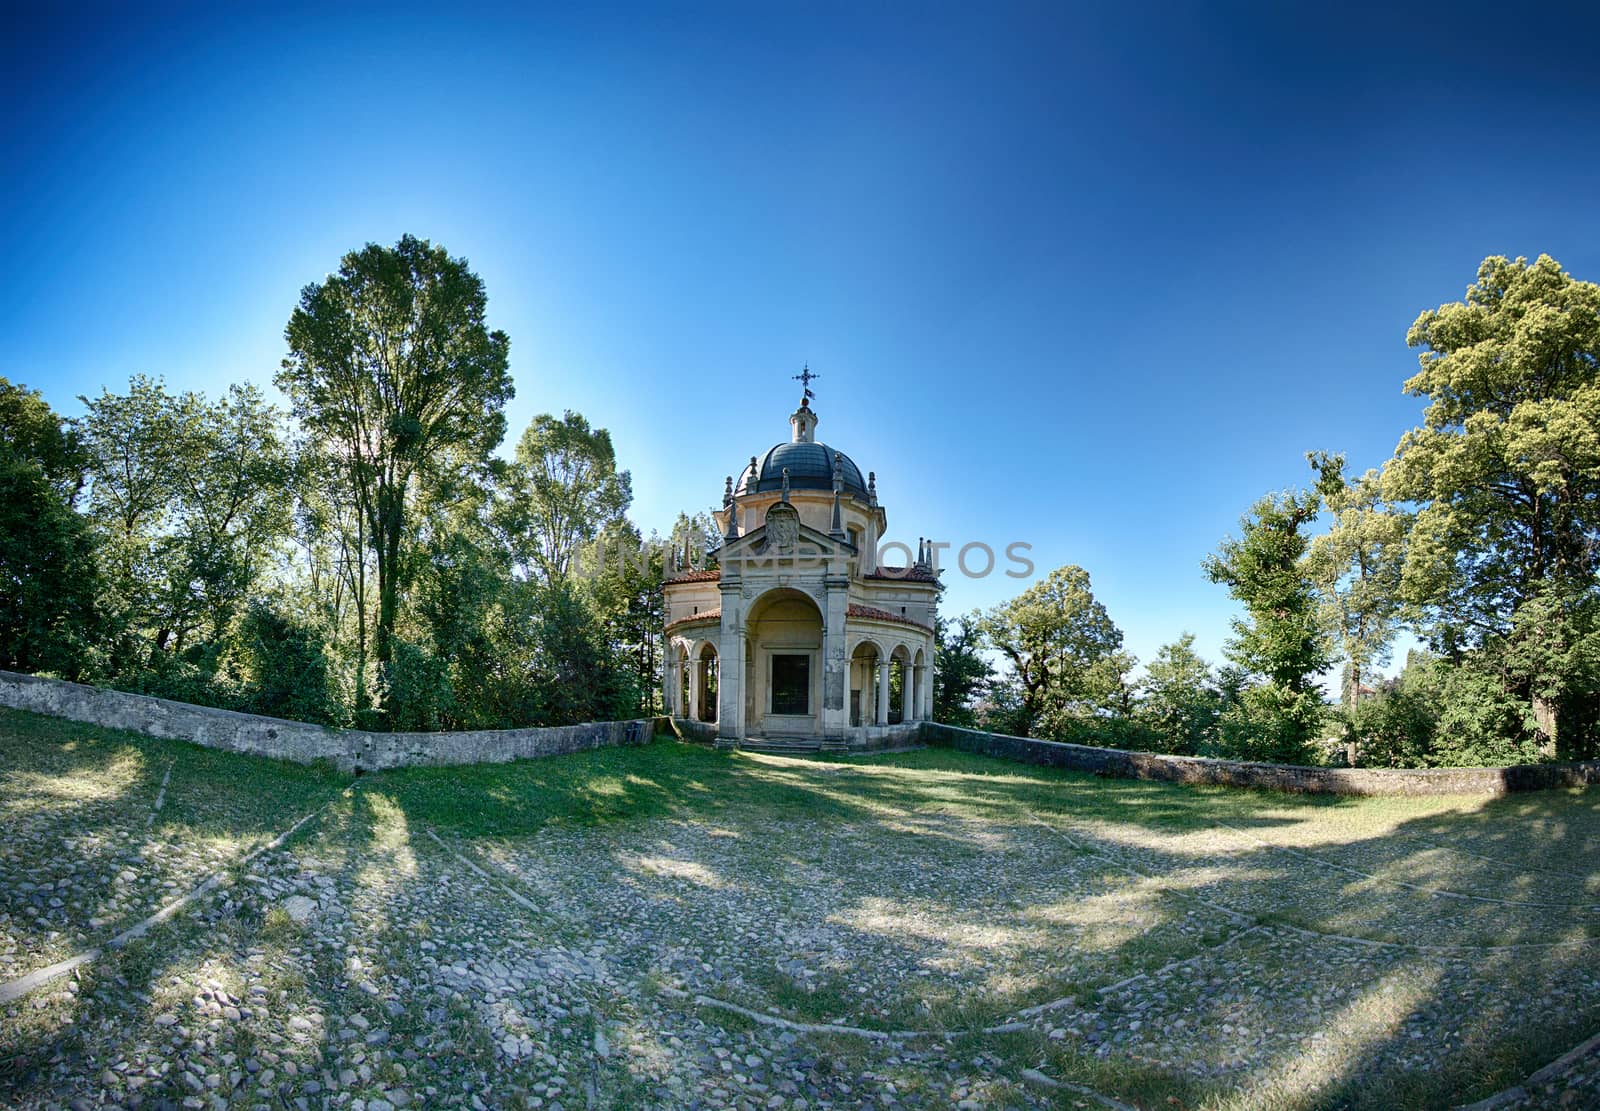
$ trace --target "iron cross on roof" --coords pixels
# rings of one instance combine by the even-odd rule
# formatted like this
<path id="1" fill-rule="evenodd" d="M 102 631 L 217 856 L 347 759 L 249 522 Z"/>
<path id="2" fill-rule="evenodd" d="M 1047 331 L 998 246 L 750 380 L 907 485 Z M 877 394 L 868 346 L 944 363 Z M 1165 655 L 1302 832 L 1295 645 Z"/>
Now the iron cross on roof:
<path id="1" fill-rule="evenodd" d="M 809 371 L 809 367 L 806 363 L 801 374 L 793 376 L 794 379 L 802 381 L 803 389 L 803 396 L 807 399 L 814 399 L 815 395 L 808 384 L 813 380 L 820 378 L 819 374 Z"/>

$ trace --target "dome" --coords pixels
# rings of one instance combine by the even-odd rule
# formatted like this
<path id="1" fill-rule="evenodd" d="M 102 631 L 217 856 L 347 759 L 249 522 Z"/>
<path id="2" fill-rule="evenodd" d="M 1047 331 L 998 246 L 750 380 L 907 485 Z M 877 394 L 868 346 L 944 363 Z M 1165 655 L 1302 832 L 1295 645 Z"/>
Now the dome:
<path id="1" fill-rule="evenodd" d="M 832 490 L 834 449 L 821 442 L 786 442 L 774 446 L 756 460 L 754 474 L 747 464 L 735 485 L 735 495 L 781 491 L 784 468 L 788 469 L 791 490 Z M 867 498 L 867 489 L 861 471 L 849 457 L 841 453 L 840 464 L 843 492 Z"/>

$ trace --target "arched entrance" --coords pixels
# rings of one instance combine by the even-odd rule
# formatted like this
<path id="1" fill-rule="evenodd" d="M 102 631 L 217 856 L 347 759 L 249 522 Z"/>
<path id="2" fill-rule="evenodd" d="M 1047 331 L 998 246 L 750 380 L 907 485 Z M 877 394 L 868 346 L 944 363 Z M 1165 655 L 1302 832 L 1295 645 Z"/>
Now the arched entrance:
<path id="1" fill-rule="evenodd" d="M 889 701 L 888 686 L 888 659 L 883 650 L 874 640 L 866 639 L 857 644 L 851 656 L 851 726 L 886 724 Z"/>
<path id="2" fill-rule="evenodd" d="M 746 700 L 747 733 L 765 736 L 814 736 L 820 734 L 822 691 L 822 614 L 808 594 L 789 588 L 779 588 L 765 594 L 752 605 L 747 621 Z"/>
<path id="3" fill-rule="evenodd" d="M 913 681 L 909 650 L 903 645 L 897 645 L 890 655 L 890 696 L 887 718 L 888 724 L 898 724 L 912 719 L 911 702 Z"/>
<path id="4" fill-rule="evenodd" d="M 695 669 L 695 680 L 698 685 L 699 720 L 705 722 L 713 722 L 717 721 L 719 676 L 717 650 L 711 643 L 705 643 L 700 648 Z"/>
<path id="5" fill-rule="evenodd" d="M 688 648 L 679 646 L 675 648 L 674 685 L 673 693 L 675 698 L 673 712 L 678 716 L 693 717 L 692 666 Z"/>

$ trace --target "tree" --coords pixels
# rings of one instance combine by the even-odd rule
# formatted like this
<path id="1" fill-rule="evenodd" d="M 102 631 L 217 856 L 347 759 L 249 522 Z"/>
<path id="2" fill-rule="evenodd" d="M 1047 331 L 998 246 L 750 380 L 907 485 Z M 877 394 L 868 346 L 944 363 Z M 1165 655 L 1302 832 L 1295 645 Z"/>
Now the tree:
<path id="1" fill-rule="evenodd" d="M 0 455 L 33 464 L 70 508 L 86 480 L 87 453 L 76 430 L 52 410 L 39 392 L 0 376 Z"/>
<path id="2" fill-rule="evenodd" d="M 1223 697 L 1217 686 L 1210 664 L 1194 650 L 1195 635 L 1186 632 L 1176 641 L 1161 647 L 1148 665 L 1140 685 L 1136 717 L 1157 739 L 1164 751 L 1181 754 L 1202 754 L 1215 748 L 1218 722 L 1223 709 Z"/>
<path id="3" fill-rule="evenodd" d="M 1464 300 L 1421 313 L 1407 337 L 1419 349 L 1420 372 L 1405 383 L 1406 393 L 1429 399 L 1422 426 L 1407 433 L 1383 471 L 1384 494 L 1391 500 L 1416 504 L 1416 519 L 1405 559 L 1402 588 L 1436 650 L 1458 663 L 1475 651 L 1488 671 L 1499 671 L 1496 656 L 1519 653 L 1521 642 L 1546 636 L 1549 620 L 1568 623 L 1590 603 L 1600 559 L 1600 286 L 1575 280 L 1546 255 L 1533 262 L 1495 257 L 1484 260 Z M 1566 710 L 1595 698 L 1595 689 L 1568 689 L 1547 673 L 1506 670 L 1507 693 L 1528 704 L 1545 752 L 1554 752 Z M 1539 599 L 1541 621 L 1518 620 Z"/>
<path id="4" fill-rule="evenodd" d="M 560 420 L 547 413 L 536 416 L 519 439 L 510 480 L 512 488 L 510 534 L 525 538 L 520 555 L 543 580 L 550 583 L 567 575 L 580 550 L 622 519 L 632 501 L 630 474 L 617 471 L 613 445 L 608 430 L 592 428 L 582 415 L 567 410 Z"/>
<path id="5" fill-rule="evenodd" d="M 250 603 L 241 620 L 234 663 L 239 669 L 243 697 L 240 708 L 248 712 L 318 723 L 331 723 L 334 715 L 329 692 L 327 663 L 322 632 L 303 624 L 260 599 Z"/>
<path id="6" fill-rule="evenodd" d="M 935 633 L 936 639 L 933 697 L 933 719 L 940 723 L 971 728 L 976 724 L 976 704 L 989 690 L 993 681 L 993 667 L 982 652 L 981 615 L 977 611 L 951 620 L 941 617 L 936 619 Z"/>
<path id="7" fill-rule="evenodd" d="M 146 660 L 165 650 L 181 653 L 193 631 L 208 623 L 211 647 L 219 647 L 229 625 L 289 530 L 289 457 L 281 432 L 281 416 L 254 386 L 234 386 L 214 404 L 198 393 L 169 394 L 161 382 L 136 375 L 123 396 L 106 391 L 86 404 L 82 427 L 89 465 L 91 514 L 107 538 L 108 559 L 128 636 L 150 638 Z M 125 668 L 133 654 L 122 653 Z"/>
<path id="8" fill-rule="evenodd" d="M 1122 648 L 1123 638 L 1102 604 L 1093 597 L 1088 572 L 1070 564 L 1060 568 L 1007 603 L 988 611 L 980 626 L 989 643 L 1010 661 L 1020 687 L 1024 714 L 1030 728 L 1058 737 L 1083 735 L 1088 740 L 1095 739 L 1094 720 L 1125 711 L 1129 703 L 1126 677 L 1135 662 Z"/>
<path id="9" fill-rule="evenodd" d="M 1245 605 L 1248 618 L 1233 620 L 1234 638 L 1227 647 L 1228 656 L 1241 668 L 1265 681 L 1244 691 L 1238 704 L 1223 717 L 1223 741 L 1235 755 L 1286 762 L 1302 762 L 1310 756 L 1310 744 L 1324 724 L 1322 692 L 1314 677 L 1333 662 L 1321 625 L 1315 588 L 1303 560 L 1309 545 L 1303 529 L 1318 516 L 1319 500 L 1314 492 L 1289 492 L 1262 498 L 1241 522 L 1241 538 L 1228 538 L 1203 566 L 1211 581 L 1227 585 L 1233 597 Z"/>
<path id="10" fill-rule="evenodd" d="M 1400 586 L 1410 517 L 1383 502 L 1379 472 L 1371 471 L 1352 482 L 1344 476 L 1344 456 L 1313 453 L 1307 456 L 1318 476 L 1317 489 L 1334 520 L 1330 530 L 1311 541 L 1306 563 L 1320 595 L 1324 617 L 1348 662 L 1343 701 L 1350 706 L 1360 701 L 1364 681 L 1370 678 L 1372 669 L 1388 662 L 1402 607 Z"/>
<path id="11" fill-rule="evenodd" d="M 649 715 L 661 711 L 663 648 L 661 632 L 665 620 L 662 584 L 666 551 L 661 539 L 653 534 L 646 543 L 632 523 L 622 520 L 611 525 L 600 535 L 587 558 L 595 572 L 587 581 L 589 596 L 621 659 L 628 661 L 640 699 L 636 712 Z"/>
<path id="12" fill-rule="evenodd" d="M 153 651 L 166 647 L 166 634 L 157 631 L 164 595 L 170 513 L 173 505 L 174 456 L 183 419 L 178 399 L 167 393 L 160 380 L 138 375 L 131 377 L 127 393 L 119 395 L 106 390 L 93 400 L 82 396 L 86 411 L 79 424 L 88 458 L 89 489 L 88 513 L 100 533 L 117 632 L 112 651 L 112 669 L 118 671 L 147 662 Z M 153 642 L 140 648 L 145 635 L 153 636 Z"/>
<path id="13" fill-rule="evenodd" d="M 292 401 L 294 414 L 345 472 L 372 556 L 377 585 L 377 612 L 372 641 L 385 711 L 393 710 L 389 676 L 401 599 L 411 565 L 409 511 L 417 492 L 483 467 L 504 433 L 503 405 L 513 395 L 505 333 L 487 329 L 485 286 L 463 258 L 452 259 L 444 249 L 407 235 L 392 249 L 372 244 L 345 256 L 338 273 L 305 288 L 284 332 L 290 350 L 276 381 Z"/>
<path id="14" fill-rule="evenodd" d="M 292 466 L 281 430 L 281 416 L 256 386 L 232 385 L 226 396 L 211 404 L 199 395 L 184 395 L 178 400 L 181 414 L 170 461 L 175 503 L 171 515 L 178 543 L 168 574 L 175 612 L 201 606 L 209 617 L 211 639 L 219 640 L 241 604 L 251 593 L 272 555 L 291 530 L 288 490 Z"/>
<path id="15" fill-rule="evenodd" d="M 0 666 L 22 672 L 58 672 L 74 679 L 82 672 L 101 631 L 100 582 L 94 539 L 86 522 L 72 508 L 71 501 L 82 484 L 86 456 L 72 431 L 35 392 L 0 377 Z"/>
<path id="16" fill-rule="evenodd" d="M 532 670 L 538 694 L 541 722 L 551 725 L 624 719 L 634 715 L 640 699 L 632 672 L 611 645 L 603 627 L 574 584 L 564 579 L 550 584 L 534 583 L 520 584 L 529 593 L 535 628 Z"/>

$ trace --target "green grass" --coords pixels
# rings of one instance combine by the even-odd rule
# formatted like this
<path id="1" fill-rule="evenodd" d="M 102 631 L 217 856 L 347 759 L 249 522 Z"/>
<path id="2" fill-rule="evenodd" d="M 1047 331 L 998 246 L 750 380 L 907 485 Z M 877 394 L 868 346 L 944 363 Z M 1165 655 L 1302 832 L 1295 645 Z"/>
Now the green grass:
<path id="1" fill-rule="evenodd" d="M 88 828 L 118 839 L 207 846 L 220 859 L 237 859 L 305 814 L 333 801 L 312 828 L 327 866 L 355 875 L 384 836 L 388 854 L 420 845 L 427 830 L 489 863 L 558 830 L 578 838 L 619 876 L 675 899 L 695 897 L 647 873 L 626 871 L 627 853 L 660 853 L 676 827 L 727 832 L 714 852 L 689 839 L 680 850 L 711 872 L 732 868 L 783 914 L 807 876 L 833 866 L 846 912 L 875 905 L 889 926 L 853 920 L 837 929 L 892 931 L 896 913 L 914 905 L 948 912 L 949 931 L 914 942 L 949 958 L 1004 963 L 1001 956 L 963 956 L 958 935 L 993 921 L 1018 933 L 1015 960 L 1029 960 L 1032 933 L 1083 931 L 1027 983 L 1006 982 L 983 994 L 933 976 L 908 983 L 880 1014 L 860 1014 L 850 970 L 825 966 L 803 980 L 766 964 L 747 968 L 740 1003 L 812 1022 L 841 1018 L 857 1026 L 965 1031 L 1061 995 L 1094 1003 L 1101 986 L 1208 951 L 1234 928 L 1220 915 L 1177 931 L 1204 898 L 1241 910 L 1249 921 L 1393 941 L 1488 945 L 1600 936 L 1600 914 L 1432 899 L 1384 878 L 1534 902 L 1600 902 L 1600 791 L 1559 791 L 1494 799 L 1369 799 L 1292 795 L 1114 780 L 940 750 L 801 761 L 708 749 L 671 740 L 504 765 L 396 770 L 360 778 L 0 710 L 0 820 L 11 835 L 0 853 L 42 852 L 66 831 Z M 1031 1066 L 1146 1107 L 1310 1109 L 1339 1106 L 1440 1107 L 1515 1082 L 1585 1037 L 1600 1020 L 1600 991 L 1570 986 L 1590 974 L 1590 948 L 1475 955 L 1455 961 L 1455 979 L 1434 987 L 1434 959 L 1405 954 L 1331 993 L 1326 1013 L 1360 1028 L 1362 1058 L 1405 1042 L 1386 1017 L 1379 985 L 1407 985 L 1406 1003 L 1454 1031 L 1459 1048 L 1439 1067 L 1366 1072 L 1341 1062 L 1310 1084 L 1284 1060 L 1258 1078 L 1196 1079 L 1116 1051 L 1103 1058 L 1044 1030 L 996 1037 L 961 1036 L 953 1049 L 999 1055 L 1013 1075 Z M 158 981 L 174 934 L 159 932 L 85 972 L 85 984 Z M 228 928 L 273 953 L 304 944 L 313 930 L 266 906 L 241 912 Z M 938 883 L 1015 858 L 1035 885 L 1005 889 L 1003 879 L 947 898 Z M 1259 958 L 1291 993 L 1300 979 L 1337 978 L 1308 955 L 1304 969 L 1262 947 Z M 883 1067 L 860 1042 L 819 1037 L 843 1067 Z M 1492 1008 L 1479 1014 L 1456 1006 L 1451 995 L 1476 976 Z M 433 929 L 389 924 L 386 939 L 398 953 Z M 461 1017 L 462 1047 L 488 1062 L 494 1049 Z M 1193 1020 L 1220 1024 L 1227 1013 L 1196 994 Z M 151 820 L 153 801 L 169 767 L 165 807 Z M 1002 1085 L 990 1095 L 999 1103 L 1022 1098 Z M 1231 837 L 1226 827 L 1247 831 L 1271 846 Z M 713 1021 L 732 1030 L 746 1021 L 718 1013 Z M 1106 1000 L 1105 1013 L 1123 1015 L 1126 1000 Z M 1181 979 L 1160 989 L 1177 999 L 1186 989 Z M 640 984 L 653 996 L 656 973 L 640 973 Z M 903 1089 L 914 1099 L 921 1080 L 912 1072 Z"/>

